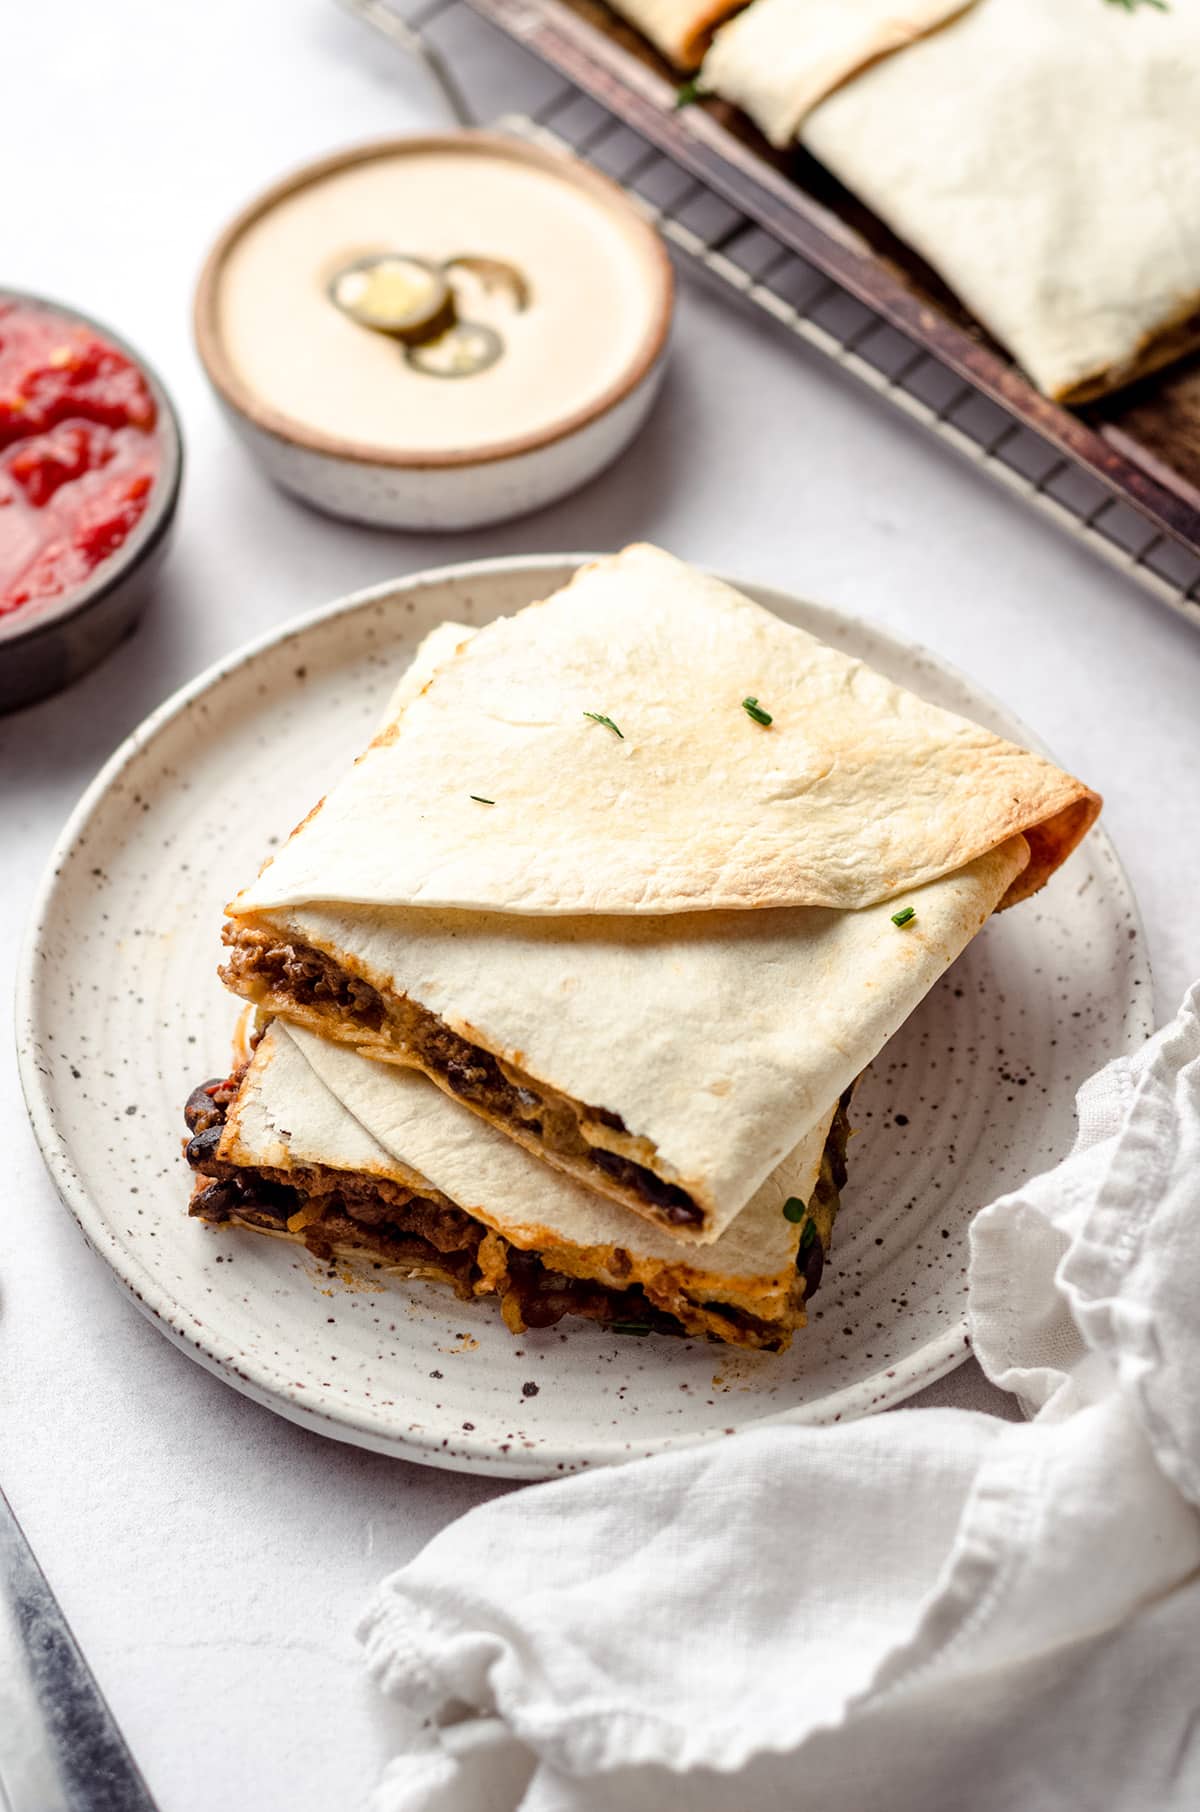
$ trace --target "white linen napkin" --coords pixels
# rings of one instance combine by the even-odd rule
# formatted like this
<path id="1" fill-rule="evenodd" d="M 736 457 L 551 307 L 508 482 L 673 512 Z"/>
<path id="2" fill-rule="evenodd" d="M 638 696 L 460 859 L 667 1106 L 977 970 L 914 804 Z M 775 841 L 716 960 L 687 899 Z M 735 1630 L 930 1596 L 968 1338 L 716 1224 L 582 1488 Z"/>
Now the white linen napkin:
<path id="1" fill-rule="evenodd" d="M 1078 1144 L 1066 1162 L 980 1213 L 972 1230 L 969 1309 L 975 1353 L 992 1381 L 1020 1396 L 1034 1419 L 1016 1424 L 964 1410 L 912 1410 L 824 1429 L 776 1425 L 703 1446 L 512 1493 L 462 1517 L 381 1587 L 359 1630 L 375 1680 L 412 1711 L 412 1738 L 379 1783 L 375 1812 L 656 1812 L 888 1807 L 888 1812 L 1036 1812 L 1044 1806 L 1153 1812 L 1200 1803 L 1200 984 L 1172 1023 L 1135 1056 L 1115 1061 L 1080 1091 Z"/>

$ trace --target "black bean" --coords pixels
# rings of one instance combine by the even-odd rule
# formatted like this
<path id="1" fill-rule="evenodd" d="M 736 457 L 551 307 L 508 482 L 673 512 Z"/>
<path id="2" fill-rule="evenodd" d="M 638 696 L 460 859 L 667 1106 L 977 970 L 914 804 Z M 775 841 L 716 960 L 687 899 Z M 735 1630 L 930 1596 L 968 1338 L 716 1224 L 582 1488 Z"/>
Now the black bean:
<path id="1" fill-rule="evenodd" d="M 628 1130 L 625 1122 L 619 1114 L 601 1107 L 585 1106 L 584 1113 L 587 1118 L 608 1128 L 624 1133 Z"/>
<path id="2" fill-rule="evenodd" d="M 589 1161 L 663 1211 L 664 1218 L 675 1224 L 695 1225 L 702 1221 L 702 1212 L 683 1188 L 664 1181 L 647 1168 L 617 1154 L 597 1147 L 588 1152 Z"/>
<path id="3" fill-rule="evenodd" d="M 805 1295 L 806 1301 L 811 1299 L 819 1287 L 822 1279 L 825 1261 L 825 1255 L 821 1240 L 818 1236 L 812 1240 L 806 1252 L 801 1255 L 803 1260 L 802 1268 L 806 1286 Z"/>
<path id="4" fill-rule="evenodd" d="M 187 1100 L 184 1110 L 185 1121 L 190 1131 L 196 1133 L 224 1122 L 226 1110 L 224 1105 L 214 1100 L 210 1091 L 222 1088 L 222 1079 L 211 1079 L 192 1090 Z"/>
<path id="5" fill-rule="evenodd" d="M 214 1182 L 192 1199 L 190 1214 L 211 1223 L 225 1222 L 240 1205 L 241 1192 L 237 1184 L 232 1182 Z"/>
<path id="6" fill-rule="evenodd" d="M 682 1202 L 668 1202 L 663 1211 L 666 1219 L 673 1224 L 684 1225 L 699 1225 L 702 1220 L 702 1213 L 686 1195 Z"/>
<path id="7" fill-rule="evenodd" d="M 236 1204 L 236 1211 L 240 1219 L 254 1226 L 277 1230 L 287 1221 L 289 1209 L 286 1205 L 263 1201 L 256 1192 L 248 1195 L 242 1192 Z M 308 1231 L 315 1232 L 315 1228 Z"/>
<path id="8" fill-rule="evenodd" d="M 547 1291 L 543 1294 L 519 1298 L 522 1317 L 529 1329 L 542 1329 L 552 1326 L 577 1307 L 576 1297 L 568 1290 L 558 1291 Z"/>
<path id="9" fill-rule="evenodd" d="M 199 1131 L 189 1140 L 185 1150 L 186 1160 L 192 1168 L 202 1169 L 205 1163 L 215 1159 L 224 1130 L 222 1124 L 216 1124 Z"/>

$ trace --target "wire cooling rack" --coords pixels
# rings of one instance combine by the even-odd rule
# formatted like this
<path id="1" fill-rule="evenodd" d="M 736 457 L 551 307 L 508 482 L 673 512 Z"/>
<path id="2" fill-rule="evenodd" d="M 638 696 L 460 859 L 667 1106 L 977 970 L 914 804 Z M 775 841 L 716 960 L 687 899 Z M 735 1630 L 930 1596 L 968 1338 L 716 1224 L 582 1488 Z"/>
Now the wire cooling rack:
<path id="1" fill-rule="evenodd" d="M 669 243 L 681 268 L 721 291 L 734 304 L 770 319 L 787 339 L 826 359 L 853 380 L 938 437 L 943 444 L 1200 628 L 1200 554 L 957 373 L 718 195 L 603 106 L 481 16 L 467 0 L 345 0 L 343 4 L 426 65 L 460 124 L 491 123 L 524 139 L 571 152 L 615 180 Z"/>

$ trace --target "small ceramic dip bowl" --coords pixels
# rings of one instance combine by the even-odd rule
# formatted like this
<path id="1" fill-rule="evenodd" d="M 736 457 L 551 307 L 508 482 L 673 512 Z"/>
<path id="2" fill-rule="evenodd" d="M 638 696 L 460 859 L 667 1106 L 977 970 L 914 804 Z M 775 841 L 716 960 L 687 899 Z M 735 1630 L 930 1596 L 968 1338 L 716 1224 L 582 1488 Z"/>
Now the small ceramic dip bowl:
<path id="1" fill-rule="evenodd" d="M 320 509 L 357 520 L 411 530 L 454 530 L 497 522 L 540 507 L 583 484 L 615 459 L 643 423 L 662 376 L 673 302 L 672 268 L 661 241 L 615 185 L 582 164 L 497 133 L 465 132 L 376 142 L 308 165 L 255 200 L 222 234 L 202 271 L 195 304 L 196 339 L 204 368 L 234 425 L 274 481 Z"/>
<path id="2" fill-rule="evenodd" d="M 71 307 L 22 292 L 0 288 L 0 712 L 31 703 L 79 678 L 133 628 L 149 601 L 175 518 L 182 471 L 182 439 L 171 399 L 145 360 L 107 327 Z"/>

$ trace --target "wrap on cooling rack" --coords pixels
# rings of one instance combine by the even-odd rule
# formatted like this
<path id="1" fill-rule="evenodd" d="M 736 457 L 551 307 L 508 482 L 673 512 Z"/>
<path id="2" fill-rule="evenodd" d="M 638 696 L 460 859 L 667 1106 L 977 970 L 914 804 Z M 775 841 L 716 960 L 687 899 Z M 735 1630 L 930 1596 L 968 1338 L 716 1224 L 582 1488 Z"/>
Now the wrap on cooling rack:
<path id="1" fill-rule="evenodd" d="M 247 1067 L 231 1080 L 200 1085 L 188 1102 L 188 1158 L 198 1176 L 190 1212 L 212 1224 L 230 1224 L 302 1244 L 318 1257 L 367 1260 L 397 1276 L 428 1278 L 451 1285 L 461 1297 L 494 1296 L 512 1333 L 579 1315 L 626 1331 L 705 1335 L 739 1346 L 780 1349 L 805 1322 L 805 1304 L 819 1283 L 845 1171 L 846 1112 L 840 1104 L 771 1175 L 718 1242 L 693 1249 L 543 1165 L 411 1070 L 372 1061 L 277 1020 L 268 1027 Z"/>
<path id="2" fill-rule="evenodd" d="M 1100 809 L 1096 795 L 1045 760 L 942 710 L 657 549 L 637 547 L 585 567 L 562 592 L 466 639 L 229 909 L 227 985 L 269 1011 L 377 1057 L 413 1066 L 535 1155 L 688 1240 L 714 1240 L 878 1051 L 997 907 L 1033 893 L 1073 848 Z"/>
<path id="3" fill-rule="evenodd" d="M 913 40 L 974 1 L 965 0 L 845 0 L 804 0 L 792 35 L 783 51 L 793 79 L 802 84 L 814 103 L 857 69 Z M 615 0 L 616 7 L 678 67 L 691 70 L 698 67 L 715 30 L 736 11 L 743 0 Z"/>
<path id="4" fill-rule="evenodd" d="M 817 0 L 757 0 L 719 31 L 704 62 L 699 87 L 741 104 L 776 146 L 790 144 L 804 118 L 823 100 L 852 77 L 895 52 L 903 50 L 978 2 L 975 0 Z"/>
<path id="5" fill-rule="evenodd" d="M 757 0 L 719 32 L 703 65 L 698 86 L 742 106 L 777 146 L 796 138 L 930 263 L 1048 396 L 1079 403 L 1142 377 L 1200 342 L 1200 0 L 1171 0 L 1170 6 L 1104 4 L 1097 0 L 979 0 L 965 9 L 948 8 L 940 30 L 915 34 L 899 54 L 861 60 L 826 89 L 812 80 L 812 42 L 853 38 L 855 8 L 843 0 Z"/>

